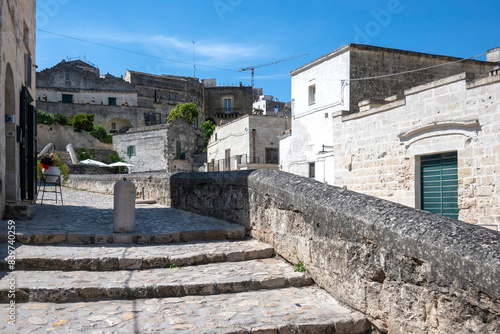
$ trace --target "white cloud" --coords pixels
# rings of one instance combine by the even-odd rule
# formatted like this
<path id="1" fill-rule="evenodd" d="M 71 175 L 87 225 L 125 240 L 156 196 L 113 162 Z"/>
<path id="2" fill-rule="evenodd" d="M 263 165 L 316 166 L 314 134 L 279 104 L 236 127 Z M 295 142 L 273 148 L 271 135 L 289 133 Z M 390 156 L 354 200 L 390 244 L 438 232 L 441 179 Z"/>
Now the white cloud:
<path id="1" fill-rule="evenodd" d="M 191 62 L 193 58 L 193 44 L 192 40 L 184 40 L 178 37 L 159 34 L 155 35 L 148 35 L 104 32 L 100 31 L 86 31 L 85 36 L 78 33 L 68 33 L 67 35 L 75 38 L 119 48 L 151 55 L 157 57 L 179 61 Z M 245 63 L 248 61 L 252 63 L 255 59 L 259 60 L 264 53 L 265 45 L 254 45 L 232 42 L 226 42 L 218 40 L 197 40 L 195 43 L 196 63 L 201 65 L 218 66 L 227 67 L 231 63 L 230 67 L 234 66 L 236 71 L 239 67 L 251 65 Z M 138 44 L 142 49 L 137 49 Z"/>

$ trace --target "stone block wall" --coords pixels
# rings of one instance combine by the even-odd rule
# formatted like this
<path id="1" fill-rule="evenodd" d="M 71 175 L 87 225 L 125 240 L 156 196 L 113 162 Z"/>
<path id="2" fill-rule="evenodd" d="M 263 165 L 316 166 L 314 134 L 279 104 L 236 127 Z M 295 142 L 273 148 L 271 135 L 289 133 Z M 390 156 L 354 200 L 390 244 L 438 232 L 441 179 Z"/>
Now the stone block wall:
<path id="1" fill-rule="evenodd" d="M 344 303 L 366 314 L 380 333 L 496 333 L 500 331 L 500 234 L 484 228 L 410 208 L 405 206 L 279 171 L 259 170 L 216 173 L 189 173 L 172 175 L 170 182 L 173 207 L 232 221 L 244 225 L 252 237 L 271 243 L 278 253 L 293 264 L 302 259 L 307 270 L 318 284 Z"/>
<path id="2" fill-rule="evenodd" d="M 406 90 L 404 95 L 382 105 L 368 102 L 361 106 L 361 112 L 348 115 L 336 112 L 333 119 L 333 136 L 336 140 L 333 146 L 334 166 L 329 169 L 334 178 L 335 185 L 421 209 L 420 160 L 422 156 L 447 152 L 456 152 L 458 157 L 458 195 L 459 219 L 469 223 L 482 225 L 500 231 L 500 144 L 500 75 L 473 80 L 475 75 L 464 73 Z"/>
<path id="3" fill-rule="evenodd" d="M 123 180 L 124 177 L 135 184 L 136 188 L 136 197 L 148 200 L 155 200 L 159 203 L 165 205 L 170 205 L 170 189 L 169 182 L 170 174 L 164 173 L 149 173 L 147 174 L 118 174 L 96 175 L 81 175 L 71 174 L 65 184 L 65 186 L 76 189 L 95 192 L 109 195 L 113 195 L 114 186 L 116 182 Z"/>

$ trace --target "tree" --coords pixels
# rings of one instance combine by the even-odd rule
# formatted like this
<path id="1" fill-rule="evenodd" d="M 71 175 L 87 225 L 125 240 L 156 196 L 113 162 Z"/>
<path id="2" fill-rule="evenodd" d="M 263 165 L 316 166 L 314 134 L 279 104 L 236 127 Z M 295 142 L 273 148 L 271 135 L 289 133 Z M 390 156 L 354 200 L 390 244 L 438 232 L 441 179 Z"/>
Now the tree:
<path id="1" fill-rule="evenodd" d="M 203 131 L 204 135 L 204 144 L 207 148 L 210 138 L 214 131 L 216 126 L 214 125 L 212 121 L 209 120 L 204 122 L 201 125 L 201 130 Z"/>
<path id="2" fill-rule="evenodd" d="M 83 130 L 89 132 L 93 130 L 93 128 L 94 114 L 75 114 L 73 118 L 73 125 L 75 129 L 79 130 Z"/>
<path id="3" fill-rule="evenodd" d="M 189 103 L 177 105 L 170 113 L 167 118 L 167 123 L 170 123 L 177 119 L 185 119 L 188 123 L 192 125 L 195 119 L 198 117 L 199 113 L 197 109 L 196 104 L 192 102 L 189 102 Z"/>

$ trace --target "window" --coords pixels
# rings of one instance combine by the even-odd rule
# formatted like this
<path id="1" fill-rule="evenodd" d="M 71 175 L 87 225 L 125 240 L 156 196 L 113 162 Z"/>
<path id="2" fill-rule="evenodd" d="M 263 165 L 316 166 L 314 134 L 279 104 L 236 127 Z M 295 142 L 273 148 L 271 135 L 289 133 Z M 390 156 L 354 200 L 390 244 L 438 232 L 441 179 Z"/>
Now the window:
<path id="1" fill-rule="evenodd" d="M 309 163 L 309 177 L 311 178 L 315 178 L 315 163 Z"/>
<path id="2" fill-rule="evenodd" d="M 113 97 L 108 97 L 108 105 L 111 105 L 116 106 L 117 104 L 117 98 Z"/>
<path id="3" fill-rule="evenodd" d="M 174 101 L 174 94 L 173 93 L 169 93 L 168 98 L 169 101 Z"/>
<path id="4" fill-rule="evenodd" d="M 137 155 L 136 154 L 136 149 L 135 145 L 132 145 L 127 147 L 127 154 L 129 157 Z"/>
<path id="5" fill-rule="evenodd" d="M 65 75 L 65 81 L 71 81 L 71 77 L 69 72 L 66 72 Z"/>
<path id="6" fill-rule="evenodd" d="M 225 152 L 224 166 L 225 166 L 224 170 L 229 171 L 230 169 L 230 149 L 226 149 Z"/>
<path id="7" fill-rule="evenodd" d="M 316 101 L 316 89 L 315 85 L 311 85 L 310 87 L 309 85 L 309 105 L 314 104 Z"/>
<path id="8" fill-rule="evenodd" d="M 185 159 L 185 154 L 182 150 L 181 145 L 181 141 L 176 141 L 176 159 L 186 160 Z"/>
<path id="9" fill-rule="evenodd" d="M 31 87 L 32 83 L 32 67 L 33 67 L 32 63 L 32 59 L 30 54 L 25 54 L 25 69 L 24 67 L 25 75 L 25 82 L 26 86 Z"/>
<path id="10" fill-rule="evenodd" d="M 226 99 L 226 97 L 223 101 L 224 105 L 224 113 L 226 114 L 230 114 L 231 112 L 232 99 Z"/>
<path id="11" fill-rule="evenodd" d="M 111 128 L 112 130 L 116 130 L 116 123 L 112 122 L 111 124 Z"/>
<path id="12" fill-rule="evenodd" d="M 426 156 L 422 156 L 420 160 L 421 182 L 421 208 L 426 211 L 445 216 L 457 219 L 459 214 L 458 201 L 458 173 L 457 152 L 444 153 Z"/>
<path id="13" fill-rule="evenodd" d="M 154 101 L 155 103 L 159 103 L 161 98 L 160 91 L 156 90 L 154 92 Z"/>
<path id="14" fill-rule="evenodd" d="M 73 103 L 73 95 L 71 94 L 62 94 L 62 103 Z"/>
<path id="15" fill-rule="evenodd" d="M 194 102 L 194 98 L 191 96 L 189 99 L 190 102 Z"/>

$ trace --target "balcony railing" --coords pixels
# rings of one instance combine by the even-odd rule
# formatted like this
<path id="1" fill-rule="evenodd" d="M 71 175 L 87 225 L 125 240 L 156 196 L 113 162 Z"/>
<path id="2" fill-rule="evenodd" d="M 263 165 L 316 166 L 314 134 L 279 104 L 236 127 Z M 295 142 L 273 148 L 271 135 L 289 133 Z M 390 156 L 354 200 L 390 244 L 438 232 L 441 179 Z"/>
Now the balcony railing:
<path id="1" fill-rule="evenodd" d="M 235 162 L 239 165 L 256 164 L 260 163 L 259 156 L 254 158 L 246 154 L 241 155 L 235 155 L 228 159 L 222 159 L 207 163 L 208 171 L 209 172 L 224 171 L 228 171 L 233 169 Z"/>

